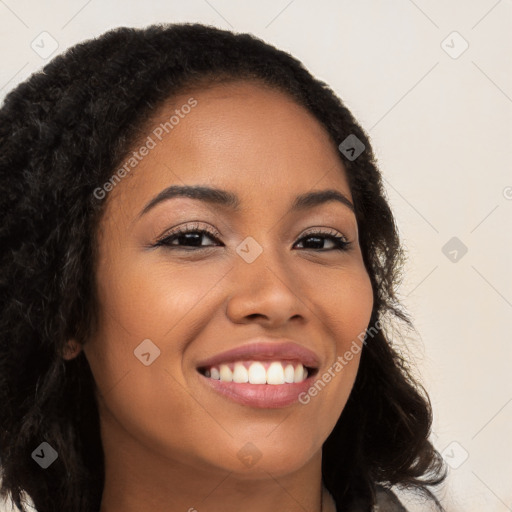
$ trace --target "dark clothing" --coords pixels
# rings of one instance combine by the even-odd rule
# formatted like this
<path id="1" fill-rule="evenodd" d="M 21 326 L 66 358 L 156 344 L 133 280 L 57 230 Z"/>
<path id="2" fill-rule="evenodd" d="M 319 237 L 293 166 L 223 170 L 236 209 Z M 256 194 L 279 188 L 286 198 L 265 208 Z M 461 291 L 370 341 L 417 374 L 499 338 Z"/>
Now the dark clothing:
<path id="1" fill-rule="evenodd" d="M 340 512 L 408 512 L 393 492 L 379 485 L 376 488 L 376 492 L 377 504 L 370 510 L 367 505 L 363 505 L 353 504 L 349 510 L 342 508 L 340 504 L 336 502 L 337 510 Z"/>
<path id="2" fill-rule="evenodd" d="M 389 490 L 379 486 L 377 493 L 378 503 L 378 509 L 374 512 L 407 512 L 405 508 L 401 503 L 393 492 Z"/>

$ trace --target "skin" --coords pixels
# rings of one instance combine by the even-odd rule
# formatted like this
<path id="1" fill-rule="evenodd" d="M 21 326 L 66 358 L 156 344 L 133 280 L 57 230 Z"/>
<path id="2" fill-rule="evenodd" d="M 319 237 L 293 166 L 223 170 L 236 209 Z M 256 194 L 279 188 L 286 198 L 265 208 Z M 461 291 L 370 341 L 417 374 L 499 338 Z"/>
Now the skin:
<path id="1" fill-rule="evenodd" d="M 255 336 L 287 337 L 316 352 L 321 362 L 321 376 L 368 326 L 373 304 L 372 289 L 359 247 L 356 217 L 349 207 L 334 201 L 292 214 L 289 210 L 295 196 L 315 190 L 336 189 L 353 201 L 338 150 L 319 121 L 285 94 L 255 83 L 241 81 L 190 91 L 163 106 L 151 127 L 156 127 L 192 96 L 198 103 L 110 193 L 98 231 L 99 258 L 96 272 L 100 317 L 98 332 L 82 347 L 96 379 L 106 474 L 101 512 L 141 512 L 159 510 L 171 512 L 254 512 L 264 510 L 319 511 L 321 507 L 321 448 L 342 412 L 354 382 L 360 359 L 359 353 L 306 405 L 299 403 L 276 409 L 245 407 L 218 394 L 203 383 L 195 368 L 198 361 L 243 344 Z M 240 212 L 188 198 L 174 198 L 160 203 L 143 216 L 138 216 L 148 202 L 168 186 L 185 184 L 217 187 L 236 193 L 240 199 Z M 175 227 L 190 223 L 219 232 L 219 242 L 204 235 L 201 249 L 153 247 L 157 240 Z M 325 250 L 334 247 L 330 238 L 304 239 L 310 228 L 326 229 L 352 242 L 347 251 Z M 162 353 L 147 367 L 134 356 L 134 348 L 149 338 Z M 250 265 L 235 250 L 250 235 L 264 250 Z M 236 454 L 250 441 L 261 458 L 248 468 Z M 334 510 L 333 501 L 325 502 L 324 511 Z M 80 347 L 67 357 L 75 357 Z"/>

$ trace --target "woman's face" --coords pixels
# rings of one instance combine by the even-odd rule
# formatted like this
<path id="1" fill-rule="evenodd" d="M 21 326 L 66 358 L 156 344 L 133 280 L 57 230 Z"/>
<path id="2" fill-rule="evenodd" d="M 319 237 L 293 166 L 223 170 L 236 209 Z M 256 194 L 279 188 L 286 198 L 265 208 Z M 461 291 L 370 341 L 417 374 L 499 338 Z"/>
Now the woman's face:
<path id="1" fill-rule="evenodd" d="M 317 455 L 345 406 L 358 369 L 362 336 L 369 322 L 373 303 L 371 283 L 362 259 L 350 188 L 335 145 L 316 118 L 283 94 L 254 83 L 234 82 L 180 96 L 159 114 L 140 146 L 135 147 L 137 163 L 110 193 L 98 233 L 99 255 L 97 274 L 100 319 L 98 333 L 83 346 L 97 384 L 104 448 L 108 456 L 110 443 L 124 453 L 152 453 L 172 463 L 180 463 L 203 470 L 223 470 L 251 476 L 263 470 L 277 476 L 296 471 Z M 226 191 L 205 199 L 167 194 L 154 201 L 168 187 L 197 187 Z M 309 200 L 305 195 L 330 190 L 347 200 Z M 251 382 L 298 380 L 279 384 L 224 382 L 232 369 L 236 380 L 251 378 Z M 310 376 L 301 384 L 300 363 L 310 367 Z M 343 250 L 335 248 L 339 238 L 350 243 Z M 171 237 L 177 228 L 192 233 Z M 316 393 L 307 390 L 318 381 Z M 193 230 L 204 230 L 212 234 L 197 234 Z"/>

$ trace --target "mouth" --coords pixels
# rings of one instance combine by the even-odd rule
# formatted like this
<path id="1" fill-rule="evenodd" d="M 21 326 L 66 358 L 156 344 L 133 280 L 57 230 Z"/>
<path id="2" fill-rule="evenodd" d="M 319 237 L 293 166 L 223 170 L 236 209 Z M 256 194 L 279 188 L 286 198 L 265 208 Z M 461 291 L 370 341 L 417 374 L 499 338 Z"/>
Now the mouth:
<path id="1" fill-rule="evenodd" d="M 230 400 L 246 406 L 271 409 L 288 406 L 298 401 L 299 395 L 310 387 L 314 376 L 318 374 L 320 365 L 318 358 L 313 352 L 292 342 L 274 343 L 254 343 L 225 352 L 198 364 L 196 369 L 201 381 L 212 390 Z"/>
<path id="2" fill-rule="evenodd" d="M 258 360 L 240 360 L 242 361 L 230 362 L 216 365 L 199 367 L 197 370 L 200 374 L 207 378 L 223 382 L 248 383 L 255 385 L 282 385 L 298 383 L 305 381 L 308 377 L 312 377 L 317 374 L 318 368 L 303 365 L 301 362 L 276 360 L 272 361 Z"/>

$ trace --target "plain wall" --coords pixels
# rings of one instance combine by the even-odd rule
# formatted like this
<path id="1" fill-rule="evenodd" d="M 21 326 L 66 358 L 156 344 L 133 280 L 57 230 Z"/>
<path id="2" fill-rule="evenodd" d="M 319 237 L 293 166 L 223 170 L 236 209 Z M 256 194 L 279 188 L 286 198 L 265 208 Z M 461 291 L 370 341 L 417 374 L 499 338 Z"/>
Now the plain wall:
<path id="1" fill-rule="evenodd" d="M 402 341 L 415 359 L 417 371 L 430 395 L 435 413 L 433 440 L 452 467 L 448 481 L 438 492 L 448 512 L 504 512 L 512 509 L 512 341 L 509 333 L 512 307 L 511 235 L 512 231 L 512 1 L 410 0 L 377 1 L 293 0 L 246 2 L 231 0 L 156 1 L 152 0 L 70 1 L 56 0 L 43 2 L 6 0 L 0 3 L 0 98 L 65 48 L 119 26 L 141 27 L 158 22 L 201 22 L 240 32 L 250 32 L 298 57 L 314 75 L 330 84 L 369 134 L 383 174 L 388 195 L 409 258 L 401 290 L 402 302 L 413 318 L 419 335 Z M 58 42 L 58 50 L 48 59 L 41 57 L 30 46 L 45 30 Z M 408 502 L 412 511 L 424 511 L 426 506 Z M 459 56 L 465 40 L 470 46 Z"/>

